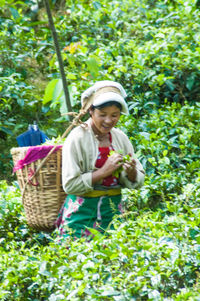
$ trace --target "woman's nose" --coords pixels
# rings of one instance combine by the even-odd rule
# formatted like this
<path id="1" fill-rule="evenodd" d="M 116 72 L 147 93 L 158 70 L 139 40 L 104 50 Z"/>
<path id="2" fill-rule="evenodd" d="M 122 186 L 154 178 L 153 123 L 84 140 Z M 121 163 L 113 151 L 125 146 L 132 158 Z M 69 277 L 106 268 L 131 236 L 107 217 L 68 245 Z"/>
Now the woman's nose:
<path id="1" fill-rule="evenodd" d="M 105 123 L 109 124 L 112 123 L 112 118 L 108 116 L 105 118 Z"/>

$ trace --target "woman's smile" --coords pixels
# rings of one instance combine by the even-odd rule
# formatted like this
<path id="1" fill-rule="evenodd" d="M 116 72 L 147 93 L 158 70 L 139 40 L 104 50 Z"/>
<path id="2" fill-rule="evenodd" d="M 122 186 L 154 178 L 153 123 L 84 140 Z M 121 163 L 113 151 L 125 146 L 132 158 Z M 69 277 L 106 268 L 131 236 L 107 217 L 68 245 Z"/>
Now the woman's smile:
<path id="1" fill-rule="evenodd" d="M 120 117 L 120 109 L 114 105 L 100 109 L 95 109 L 94 111 L 90 111 L 92 122 L 92 128 L 95 134 L 107 134 L 117 123 Z"/>

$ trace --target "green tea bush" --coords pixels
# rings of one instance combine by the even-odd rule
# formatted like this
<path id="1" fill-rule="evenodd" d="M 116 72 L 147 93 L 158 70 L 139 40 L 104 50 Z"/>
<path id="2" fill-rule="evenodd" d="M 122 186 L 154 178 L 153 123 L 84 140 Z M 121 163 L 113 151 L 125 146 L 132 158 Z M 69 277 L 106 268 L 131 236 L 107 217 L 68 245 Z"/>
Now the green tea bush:
<path id="1" fill-rule="evenodd" d="M 111 1 L 108 6 L 106 1 L 94 1 L 90 3 L 86 1 L 77 1 L 69 2 L 66 14 L 57 16 L 56 23 L 63 48 L 63 57 L 66 67 L 66 74 L 70 84 L 81 92 L 91 82 L 103 79 L 112 79 L 120 81 L 128 91 L 129 101 L 138 102 L 141 108 L 148 102 L 159 104 L 165 101 L 184 103 L 186 100 L 190 102 L 199 101 L 199 37 L 198 30 L 200 26 L 199 18 L 200 14 L 196 1 L 131 1 L 125 0 L 121 2 Z M 50 67 L 54 70 L 58 70 L 54 56 L 50 63 Z M 76 96 L 76 102 L 80 99 Z"/>
<path id="2" fill-rule="evenodd" d="M 0 295 L 2 300 L 50 300 L 154 300 L 182 300 L 191 300 L 197 300 L 199 284 L 198 276 L 199 268 L 199 235 L 197 215 L 185 216 L 183 214 L 163 215 L 162 211 L 150 212 L 141 211 L 137 217 L 134 212 L 128 214 L 123 223 L 114 222 L 115 230 L 109 231 L 107 237 L 98 236 L 89 243 L 82 239 L 73 242 L 68 240 L 64 246 L 52 242 L 47 246 L 40 245 L 36 240 L 34 246 L 30 247 L 16 245 L 14 238 L 6 248 L 1 248 L 1 286 Z"/>
<path id="3" fill-rule="evenodd" d="M 172 105 L 168 104 L 163 105 L 157 110 L 153 109 L 151 113 L 147 111 L 143 118 L 138 118 L 137 113 L 137 107 L 133 113 L 133 116 L 123 116 L 119 125 L 124 132 L 130 137 L 136 149 L 136 153 L 146 170 L 148 178 L 145 187 L 140 190 L 141 197 L 136 196 L 137 201 L 142 206 L 155 206 L 161 201 L 165 201 L 173 195 L 182 193 L 182 188 L 191 183 L 198 186 L 199 172 L 199 133 L 199 125 L 198 121 L 200 117 L 199 103 L 192 106 L 188 104 L 184 105 L 173 103 Z"/>

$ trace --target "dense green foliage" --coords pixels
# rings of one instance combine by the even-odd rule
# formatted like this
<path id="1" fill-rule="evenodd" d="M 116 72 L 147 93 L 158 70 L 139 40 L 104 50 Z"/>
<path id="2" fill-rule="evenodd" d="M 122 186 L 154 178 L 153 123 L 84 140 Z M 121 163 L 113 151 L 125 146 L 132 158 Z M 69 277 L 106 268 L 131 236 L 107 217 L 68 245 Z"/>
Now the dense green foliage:
<path id="1" fill-rule="evenodd" d="M 140 1 L 134 0 L 110 1 L 108 6 L 106 1 L 59 1 L 54 0 L 51 5 L 62 54 L 74 111 L 78 110 L 80 103 L 80 94 L 92 83 L 97 80 L 108 79 L 120 81 L 128 93 L 128 100 L 131 111 L 137 106 L 139 116 L 143 116 L 143 110 L 153 103 L 158 105 L 165 102 L 192 103 L 199 100 L 200 90 L 199 86 L 200 37 L 199 33 L 200 25 L 199 1 L 194 0 L 186 1 L 181 0 L 169 1 Z M 63 133 L 68 124 L 68 120 L 59 114 L 65 113 L 66 109 L 54 46 L 43 1 L 29 0 L 24 2 L 11 0 L 7 1 L 1 0 L 0 13 L 0 49 L 1 53 L 0 70 L 0 136 L 2 151 L 0 155 L 3 178 L 11 172 L 12 161 L 9 151 L 12 146 L 17 146 L 15 137 L 26 130 L 29 124 L 36 120 L 41 128 L 51 137 Z"/>
<path id="2" fill-rule="evenodd" d="M 94 240 L 87 242 L 83 239 L 75 241 L 67 240 L 65 245 L 59 245 L 56 239 L 56 233 L 37 232 L 27 226 L 17 182 L 11 182 L 12 161 L 9 152 L 11 147 L 16 146 L 16 136 L 27 129 L 28 124 L 36 120 L 41 128 L 51 137 L 63 133 L 69 121 L 61 115 L 66 110 L 54 47 L 42 1 L 29 0 L 25 1 L 0 0 L 0 49 L 1 53 L 0 70 L 0 141 L 1 145 L 0 160 L 1 177 L 0 188 L 0 299 L 12 301 L 99 300 L 128 301 L 133 300 L 195 301 L 199 300 L 200 283 L 200 226 L 200 165 L 199 161 L 200 145 L 200 106 L 199 102 L 200 88 L 200 45 L 200 14 L 199 1 L 194 0 L 154 1 L 113 0 L 108 3 L 104 0 L 98 1 L 77 0 L 73 1 L 52 1 L 52 9 L 61 49 L 74 112 L 80 108 L 80 93 L 96 80 L 109 79 L 121 82 L 128 94 L 129 116 L 121 116 L 119 127 L 129 136 L 146 171 L 145 185 L 138 191 L 125 189 L 123 193 L 126 209 L 122 222 L 114 221 L 115 230 L 108 232 L 106 238 L 97 233 Z"/>

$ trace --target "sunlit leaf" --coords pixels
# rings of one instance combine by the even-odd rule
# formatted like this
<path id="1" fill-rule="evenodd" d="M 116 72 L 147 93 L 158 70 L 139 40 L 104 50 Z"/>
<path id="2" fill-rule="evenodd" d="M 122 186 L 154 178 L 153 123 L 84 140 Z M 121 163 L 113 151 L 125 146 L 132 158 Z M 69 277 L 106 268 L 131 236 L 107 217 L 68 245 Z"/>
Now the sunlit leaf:
<path id="1" fill-rule="evenodd" d="M 53 95 L 54 91 L 56 85 L 59 80 L 57 79 L 53 79 L 53 80 L 49 82 L 45 90 L 45 94 L 43 100 L 43 104 L 47 104 L 49 102 L 53 99 Z"/>
<path id="2" fill-rule="evenodd" d="M 94 77 L 98 75 L 99 70 L 99 66 L 98 63 L 94 57 L 91 58 L 90 58 L 86 61 L 88 68 L 88 69 L 90 72 Z"/>

